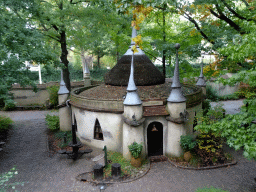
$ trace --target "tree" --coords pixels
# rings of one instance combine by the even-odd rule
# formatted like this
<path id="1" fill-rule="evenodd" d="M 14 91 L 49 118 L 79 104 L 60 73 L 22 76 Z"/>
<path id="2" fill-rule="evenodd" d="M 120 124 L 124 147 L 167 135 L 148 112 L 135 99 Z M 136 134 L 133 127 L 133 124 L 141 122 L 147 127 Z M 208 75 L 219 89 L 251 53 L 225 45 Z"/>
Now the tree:
<path id="1" fill-rule="evenodd" d="M 26 12 L 26 8 L 30 6 L 30 2 L 17 2 L 16 7 L 8 6 L 14 2 L 11 1 L 0 1 L 0 21 L 1 25 L 0 32 L 0 56 L 1 60 L 0 69 L 0 100 L 3 106 L 3 101 L 6 105 L 11 102 L 11 95 L 8 93 L 14 83 L 20 83 L 22 87 L 28 84 L 33 85 L 29 78 L 26 76 L 27 70 L 25 67 L 25 61 L 34 61 L 38 63 L 44 63 L 54 62 L 54 53 L 50 52 L 48 45 L 44 43 L 44 38 L 37 30 L 33 29 L 28 25 L 27 20 L 22 18 L 28 18 L 29 16 L 28 12 Z"/>

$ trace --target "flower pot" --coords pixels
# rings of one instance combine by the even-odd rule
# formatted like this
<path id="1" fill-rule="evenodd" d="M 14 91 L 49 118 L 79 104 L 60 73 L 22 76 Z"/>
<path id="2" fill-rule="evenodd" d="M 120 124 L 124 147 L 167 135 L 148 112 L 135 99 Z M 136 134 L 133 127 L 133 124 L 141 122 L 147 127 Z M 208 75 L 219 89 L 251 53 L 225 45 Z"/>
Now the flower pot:
<path id="1" fill-rule="evenodd" d="M 184 155 L 184 160 L 187 162 L 189 162 L 192 157 L 192 154 L 188 151 L 189 152 L 185 152 Z"/>
<path id="2" fill-rule="evenodd" d="M 138 167 L 136 168 L 141 167 L 142 158 L 140 157 L 139 156 L 136 160 L 133 156 L 131 159 L 131 162 L 130 162 L 133 167 Z"/>

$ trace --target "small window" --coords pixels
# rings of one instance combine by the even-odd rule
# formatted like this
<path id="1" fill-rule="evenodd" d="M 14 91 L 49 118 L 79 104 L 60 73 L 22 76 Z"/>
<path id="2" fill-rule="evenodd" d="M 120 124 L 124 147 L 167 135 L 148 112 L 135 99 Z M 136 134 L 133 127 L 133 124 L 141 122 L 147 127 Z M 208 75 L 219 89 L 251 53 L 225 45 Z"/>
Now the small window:
<path id="1" fill-rule="evenodd" d="M 94 139 L 100 140 L 104 140 L 103 137 L 103 133 L 100 125 L 98 120 L 97 118 L 95 123 L 94 130 Z"/>

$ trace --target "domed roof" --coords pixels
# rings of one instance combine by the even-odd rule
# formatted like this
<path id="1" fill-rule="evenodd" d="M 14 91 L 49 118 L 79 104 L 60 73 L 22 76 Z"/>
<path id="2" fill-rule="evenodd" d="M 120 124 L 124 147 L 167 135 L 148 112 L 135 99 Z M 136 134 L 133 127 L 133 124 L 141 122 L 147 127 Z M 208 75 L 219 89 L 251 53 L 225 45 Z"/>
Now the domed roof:
<path id="1" fill-rule="evenodd" d="M 138 51 L 134 55 L 134 80 L 136 85 L 138 86 L 153 85 L 162 84 L 166 81 L 163 75 L 158 69 L 138 46 L 137 47 Z M 132 41 L 130 46 L 126 53 L 122 56 L 115 66 L 106 74 L 104 78 L 105 84 L 109 85 L 120 86 L 127 86 L 128 84 L 130 73 L 131 66 L 132 52 L 131 47 L 136 44 Z M 137 36 L 136 31 L 133 27 L 132 37 L 136 37 Z"/>

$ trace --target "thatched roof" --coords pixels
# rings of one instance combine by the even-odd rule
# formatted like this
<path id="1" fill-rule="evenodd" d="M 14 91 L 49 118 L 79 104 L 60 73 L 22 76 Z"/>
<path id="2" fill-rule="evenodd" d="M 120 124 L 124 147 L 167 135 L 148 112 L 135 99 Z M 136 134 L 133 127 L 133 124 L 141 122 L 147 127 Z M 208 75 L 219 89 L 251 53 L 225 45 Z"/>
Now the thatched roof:
<path id="1" fill-rule="evenodd" d="M 148 57 L 144 54 L 134 54 L 134 75 L 135 83 L 137 86 L 152 85 L 163 84 L 165 81 L 165 79 L 161 72 L 154 65 Z M 109 85 L 120 86 L 127 86 L 130 74 L 131 62 L 132 55 L 130 54 L 126 54 L 121 57 L 121 58 L 113 68 L 106 74 L 104 78 L 105 84 Z"/>

